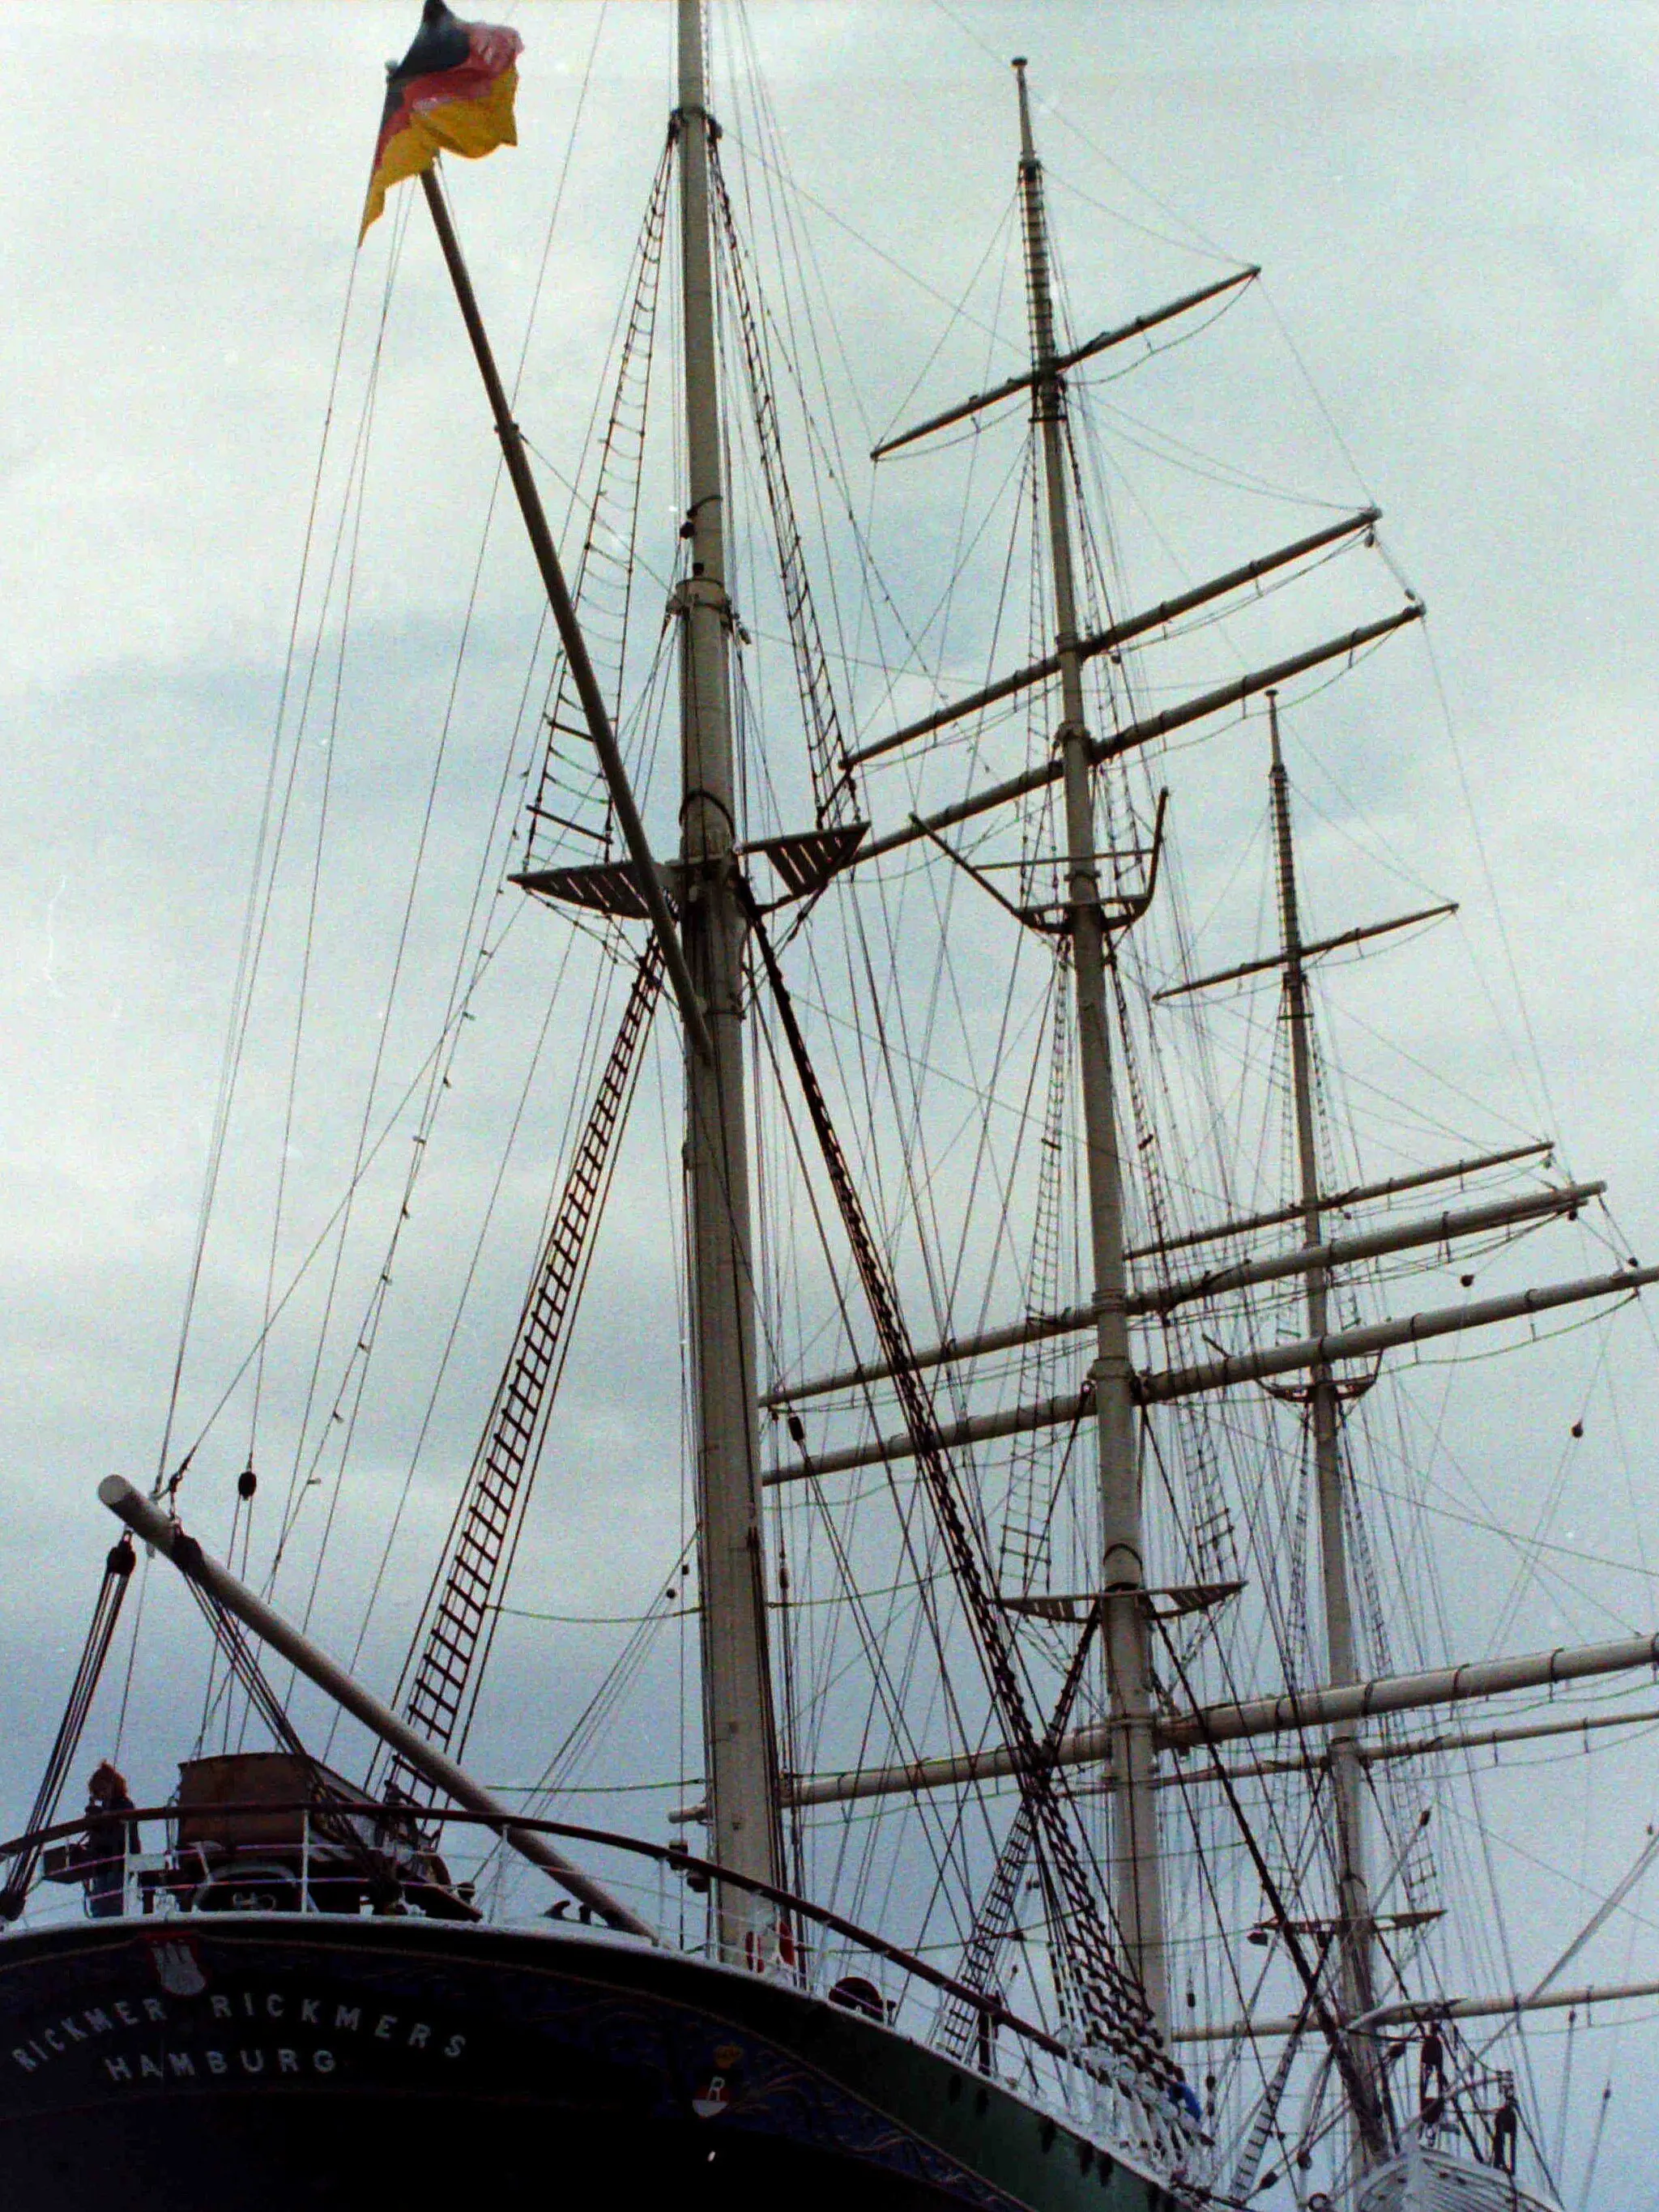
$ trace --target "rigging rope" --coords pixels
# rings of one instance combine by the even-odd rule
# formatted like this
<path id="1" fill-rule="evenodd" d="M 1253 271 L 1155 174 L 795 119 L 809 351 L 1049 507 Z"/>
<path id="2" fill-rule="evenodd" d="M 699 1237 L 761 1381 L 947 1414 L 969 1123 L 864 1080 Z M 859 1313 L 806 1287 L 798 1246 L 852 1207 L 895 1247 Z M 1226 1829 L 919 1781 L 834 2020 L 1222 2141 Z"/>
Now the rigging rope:
<path id="1" fill-rule="evenodd" d="M 1144 1992 L 1115 1958 L 1072 1828 L 1054 1766 L 1043 1759 L 1014 1654 L 962 1507 L 891 1284 L 852 1182 L 783 978 L 757 909 L 750 897 L 750 919 L 886 1361 L 894 1368 L 896 1388 L 995 1704 L 1020 1759 L 1020 1790 L 1049 1856 L 1064 1911 L 1060 1914 L 1080 2033 L 1103 2042 L 1170 2096 L 1181 2078 L 1152 2029 Z M 1173 2106 L 1164 2124 L 1176 2134 Z"/>
<path id="2" fill-rule="evenodd" d="M 304 725 L 320 650 L 320 623 L 307 666 L 293 751 L 268 872 L 265 865 L 285 720 L 298 652 L 299 630 L 359 264 L 355 252 L 349 268 L 307 517 L 271 742 L 209 1151 L 157 1465 L 157 1486 L 166 1480 L 196 1303 L 260 966 L 299 751 L 298 732 Z M 395 228 L 373 362 L 378 366 L 402 234 L 408 223 L 405 211 Z M 329 604 L 338 551 L 338 535 L 324 591 L 323 611 Z"/>
<path id="3" fill-rule="evenodd" d="M 856 793 L 804 554 L 804 544 L 785 465 L 776 404 L 771 391 L 764 345 L 745 270 L 745 259 L 715 141 L 710 137 L 709 174 L 720 223 L 726 274 L 736 301 L 738 329 L 768 507 L 771 520 L 808 748 L 818 827 L 837 826 L 849 819 Z"/>
<path id="4" fill-rule="evenodd" d="M 586 501 L 586 524 L 571 581 L 572 597 L 581 608 L 585 631 L 599 648 L 604 682 L 614 720 L 618 722 L 632 611 L 645 445 L 673 150 L 672 139 L 659 158 L 635 247 L 608 416 L 599 445 L 592 493 Z M 609 860 L 616 831 L 584 718 L 576 708 L 568 659 L 560 654 L 543 708 L 547 739 L 536 791 L 526 809 L 531 826 L 526 866 L 545 865 L 555 856 L 560 831 L 580 836 Z M 581 813 L 603 798 L 602 827 L 595 828 Z M 537 836 L 550 831 L 550 850 L 538 856 Z M 596 600 L 596 586 L 609 578 L 609 597 Z M 561 751 L 561 738 L 576 746 L 574 759 Z"/>
<path id="5" fill-rule="evenodd" d="M 116 1628 L 135 1562 L 135 1547 L 131 1534 L 124 1534 L 108 1553 L 90 1624 L 67 1702 L 24 1832 L 32 1835 L 53 1826 L 61 1794 L 87 1722 Z M 15 1858 L 4 1887 L 0 1890 L 0 1924 L 15 1921 L 23 1910 L 40 1857 L 40 1848 L 34 1845 Z"/>
<path id="6" fill-rule="evenodd" d="M 661 943 L 653 933 L 641 957 L 617 1037 L 601 1076 L 558 1208 L 526 1299 L 485 1431 L 441 1555 L 405 1669 L 405 1719 L 442 1749 L 463 1756 L 498 1625 L 500 1596 L 508 1584 L 550 1413 L 568 1353 L 571 1329 L 593 1255 L 593 1229 L 616 1170 L 617 1141 L 625 1122 L 662 977 Z M 387 1784 L 409 1802 L 431 1806 L 436 1788 L 398 1753 L 387 1764 Z"/>

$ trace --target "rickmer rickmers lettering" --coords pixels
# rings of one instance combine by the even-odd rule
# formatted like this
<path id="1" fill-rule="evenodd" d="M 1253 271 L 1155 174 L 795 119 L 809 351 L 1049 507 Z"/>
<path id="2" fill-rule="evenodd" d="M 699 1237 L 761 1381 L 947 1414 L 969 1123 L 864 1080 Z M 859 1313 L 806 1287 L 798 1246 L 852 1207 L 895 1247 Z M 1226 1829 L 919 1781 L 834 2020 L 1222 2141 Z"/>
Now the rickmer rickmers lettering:
<path id="1" fill-rule="evenodd" d="M 272 1990 L 213 1993 L 206 1999 L 206 2021 L 191 2020 L 176 1998 L 170 2018 L 167 2002 L 153 1996 L 131 2000 L 123 1997 L 40 2025 L 10 2051 L 13 2063 L 29 2075 L 92 2044 L 109 2081 L 221 2079 L 237 2074 L 255 2079 L 269 2070 L 279 2076 L 335 2075 L 346 2038 L 388 2046 L 390 2052 L 428 2053 L 453 2062 L 464 2057 L 467 2036 L 383 2010 L 343 2001 Z M 310 2036 L 308 2040 L 270 2045 L 243 2039 L 247 2032 Z M 162 2039 L 136 2045 L 130 2031 L 167 2030 Z M 204 2044 L 203 2033 L 219 2035 L 222 2023 L 223 2044 Z"/>

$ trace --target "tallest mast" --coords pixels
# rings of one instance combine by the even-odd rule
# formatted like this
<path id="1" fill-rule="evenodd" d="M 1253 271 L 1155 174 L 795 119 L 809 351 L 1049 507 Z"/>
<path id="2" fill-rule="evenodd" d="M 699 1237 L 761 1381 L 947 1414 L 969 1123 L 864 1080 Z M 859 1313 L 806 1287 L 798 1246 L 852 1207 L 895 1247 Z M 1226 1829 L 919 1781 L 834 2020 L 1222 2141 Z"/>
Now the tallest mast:
<path id="1" fill-rule="evenodd" d="M 734 1873 L 776 1885 L 781 1875 L 775 1753 L 762 1563 L 754 1294 L 742 1017 L 744 921 L 738 898 L 736 798 L 728 663 L 732 617 L 727 591 L 709 192 L 709 142 L 715 127 L 707 110 L 702 0 L 678 0 L 678 130 L 688 494 L 684 526 L 690 568 L 675 597 L 681 634 L 683 776 L 680 925 L 686 960 L 704 1012 L 711 1051 L 687 1050 L 686 1177 L 701 1583 L 702 1655 L 711 1856 Z M 726 1891 L 720 1907 L 720 1944 L 728 1955 L 741 1949 L 749 1910 L 737 1892 Z"/>
<path id="2" fill-rule="evenodd" d="M 1103 1525 L 1103 1630 L 1117 1775 L 1113 1797 L 1112 1903 L 1158 2029 L 1167 2029 L 1167 1985 L 1162 1886 L 1153 1786 L 1152 1694 L 1139 1479 L 1127 1315 L 1121 1174 L 1107 1001 L 1105 921 L 1100 896 L 1092 770 L 1079 656 L 1062 378 L 1058 369 L 1041 165 L 1035 151 L 1024 62 L 1016 59 L 1021 131 L 1020 183 L 1033 338 L 1034 397 L 1042 448 L 1062 714 L 1058 738 L 1063 758 L 1069 914 L 1075 983 L 1097 1339 L 1093 1382 Z"/>

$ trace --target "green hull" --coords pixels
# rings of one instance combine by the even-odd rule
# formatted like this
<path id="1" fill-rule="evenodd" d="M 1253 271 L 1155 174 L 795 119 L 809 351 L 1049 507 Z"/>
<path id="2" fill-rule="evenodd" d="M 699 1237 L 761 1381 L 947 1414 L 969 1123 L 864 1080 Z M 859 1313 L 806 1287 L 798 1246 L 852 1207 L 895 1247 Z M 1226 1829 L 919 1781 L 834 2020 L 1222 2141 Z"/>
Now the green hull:
<path id="1" fill-rule="evenodd" d="M 78 1925 L 0 1938 L 0 2193 L 9 2212 L 76 2212 L 107 2193 L 131 2212 L 276 2212 L 363 2203 L 441 2204 L 466 2191 L 524 2192 L 536 2203 L 746 2208 L 908 2212 L 947 2204 L 1042 2212 L 1164 2212 L 1175 2201 L 1147 2175 L 1005 2087 L 876 2022 L 757 1976 L 591 1933 L 522 1934 L 414 1920 L 246 1916 Z"/>

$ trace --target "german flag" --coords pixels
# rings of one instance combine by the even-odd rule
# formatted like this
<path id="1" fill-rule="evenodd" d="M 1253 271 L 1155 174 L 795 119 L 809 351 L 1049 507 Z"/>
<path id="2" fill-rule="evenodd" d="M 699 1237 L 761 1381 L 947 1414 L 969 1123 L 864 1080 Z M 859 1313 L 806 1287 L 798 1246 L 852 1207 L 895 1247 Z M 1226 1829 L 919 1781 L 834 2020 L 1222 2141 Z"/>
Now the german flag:
<path id="1" fill-rule="evenodd" d="M 516 61 L 524 42 L 511 27 L 463 21 L 441 0 L 425 0 L 421 27 L 404 58 L 389 71 L 386 96 L 360 237 L 383 212 L 387 191 L 396 183 L 429 170 L 441 150 L 479 158 L 501 144 L 516 145 L 514 106 L 517 83 Z"/>

